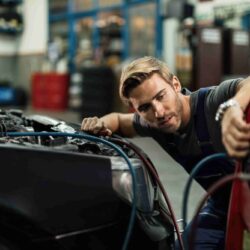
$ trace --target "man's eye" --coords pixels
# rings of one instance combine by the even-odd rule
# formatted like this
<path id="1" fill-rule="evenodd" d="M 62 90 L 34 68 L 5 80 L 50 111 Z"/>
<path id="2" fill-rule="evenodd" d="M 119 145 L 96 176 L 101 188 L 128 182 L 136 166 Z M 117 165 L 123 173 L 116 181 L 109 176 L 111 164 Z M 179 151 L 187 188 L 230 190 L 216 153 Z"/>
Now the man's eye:
<path id="1" fill-rule="evenodd" d="M 144 105 L 139 107 L 138 110 L 141 112 L 147 112 L 149 110 L 150 106 L 149 103 L 148 105 Z"/>
<path id="2" fill-rule="evenodd" d="M 157 99 L 158 100 L 160 101 L 164 99 L 165 95 L 166 94 L 162 94 L 158 96 Z"/>

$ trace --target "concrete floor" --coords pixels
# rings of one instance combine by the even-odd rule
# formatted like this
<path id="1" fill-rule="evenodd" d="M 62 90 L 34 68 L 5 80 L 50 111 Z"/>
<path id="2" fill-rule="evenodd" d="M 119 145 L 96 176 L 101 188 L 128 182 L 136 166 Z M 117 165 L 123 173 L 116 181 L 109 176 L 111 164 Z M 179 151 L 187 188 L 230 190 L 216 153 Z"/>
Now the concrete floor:
<path id="1" fill-rule="evenodd" d="M 161 148 L 157 142 L 150 138 L 140 138 L 139 137 L 131 140 L 147 153 L 147 154 L 154 164 L 159 174 L 160 179 L 169 197 L 170 201 L 175 213 L 177 219 L 181 219 L 183 193 L 188 177 L 188 175 L 182 167 L 174 160 Z M 190 192 L 188 206 L 188 219 L 191 219 L 196 209 L 201 198 L 204 194 L 203 189 L 195 182 L 193 182 Z"/>

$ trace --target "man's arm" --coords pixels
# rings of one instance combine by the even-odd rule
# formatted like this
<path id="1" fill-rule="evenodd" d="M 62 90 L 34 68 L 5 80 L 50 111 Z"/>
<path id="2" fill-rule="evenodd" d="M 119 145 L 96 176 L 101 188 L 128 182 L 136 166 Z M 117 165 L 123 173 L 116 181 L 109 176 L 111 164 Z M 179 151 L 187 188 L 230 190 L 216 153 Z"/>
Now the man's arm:
<path id="1" fill-rule="evenodd" d="M 249 153 L 250 149 L 250 124 L 247 124 L 244 119 L 244 113 L 246 109 L 250 103 L 250 76 L 240 82 L 237 88 L 235 96 L 232 99 L 236 100 L 239 105 L 232 106 L 226 110 L 222 118 L 221 124 L 222 128 L 222 140 L 225 147 L 229 155 L 233 157 L 239 158 L 244 157 Z"/>
<path id="2" fill-rule="evenodd" d="M 110 135 L 113 133 L 118 133 L 125 137 L 132 137 L 136 135 L 136 132 L 133 126 L 133 114 L 131 113 L 126 114 L 118 113 L 110 113 L 100 118 L 96 117 L 92 117 L 84 118 L 81 125 L 81 129 L 84 131 L 90 132 L 95 134 L 106 135 Z"/>

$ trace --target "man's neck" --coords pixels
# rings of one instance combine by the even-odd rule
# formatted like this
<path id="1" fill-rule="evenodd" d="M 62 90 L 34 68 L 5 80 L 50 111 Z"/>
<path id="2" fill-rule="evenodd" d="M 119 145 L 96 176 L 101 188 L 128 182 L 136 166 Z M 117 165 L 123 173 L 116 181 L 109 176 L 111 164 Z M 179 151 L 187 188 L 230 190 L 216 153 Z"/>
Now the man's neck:
<path id="1" fill-rule="evenodd" d="M 190 99 L 190 95 L 186 96 L 188 95 L 181 95 L 181 100 L 183 112 L 182 113 L 182 122 L 180 130 L 181 130 L 181 131 L 185 129 L 189 123 L 191 114 Z"/>

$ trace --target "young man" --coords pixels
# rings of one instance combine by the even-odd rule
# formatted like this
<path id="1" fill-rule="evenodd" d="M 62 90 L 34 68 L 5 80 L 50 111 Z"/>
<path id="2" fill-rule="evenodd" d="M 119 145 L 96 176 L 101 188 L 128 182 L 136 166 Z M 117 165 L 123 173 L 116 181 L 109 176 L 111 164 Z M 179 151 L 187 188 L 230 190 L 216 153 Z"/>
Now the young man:
<path id="1" fill-rule="evenodd" d="M 127 114 L 115 113 L 108 114 L 100 118 L 95 117 L 83 119 L 81 129 L 93 133 L 110 135 L 115 132 L 127 137 L 132 137 L 138 135 L 152 137 L 177 161 L 184 167 L 186 171 L 190 172 L 197 162 L 206 156 L 218 152 L 227 152 L 232 157 L 244 157 L 249 153 L 250 145 L 250 125 L 244 121 L 244 112 L 250 102 L 250 78 L 229 80 L 222 83 L 220 85 L 192 92 L 182 88 L 177 76 L 171 74 L 166 64 L 153 57 L 144 57 L 135 60 L 123 69 L 120 82 L 120 96 L 122 100 L 133 108 L 136 112 Z M 224 249 L 224 242 L 227 210 L 230 193 L 230 184 L 217 192 L 209 199 L 199 216 L 199 223 L 195 245 L 195 249 Z M 195 179 L 205 190 L 223 176 L 234 171 L 234 163 L 230 161 L 221 161 L 204 168 Z M 188 235 L 187 229 L 183 235 Z"/>

